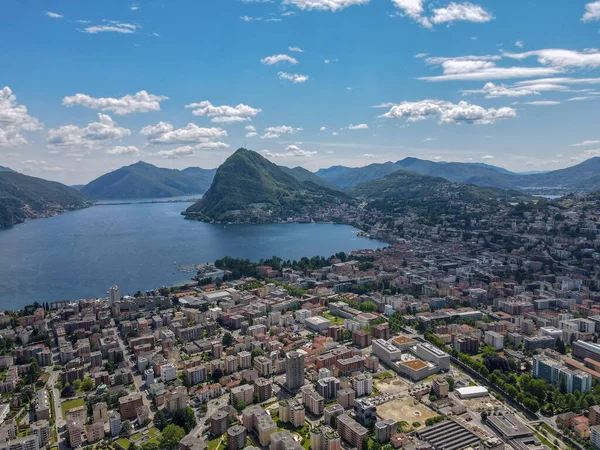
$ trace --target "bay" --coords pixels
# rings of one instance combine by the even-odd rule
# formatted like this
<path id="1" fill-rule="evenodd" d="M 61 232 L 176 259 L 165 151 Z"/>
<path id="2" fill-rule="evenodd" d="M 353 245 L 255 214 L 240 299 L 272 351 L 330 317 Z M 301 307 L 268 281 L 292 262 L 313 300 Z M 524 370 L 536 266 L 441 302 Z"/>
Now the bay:
<path id="1" fill-rule="evenodd" d="M 356 229 L 346 225 L 313 224 L 218 225 L 186 220 L 180 214 L 190 203 L 138 203 L 96 206 L 83 210 L 65 213 L 52 218 L 32 220 L 0 232 L 0 310 L 19 309 L 34 302 L 50 302 L 58 300 L 104 297 L 109 286 L 116 284 L 120 286 L 122 294 L 129 294 L 179 282 L 188 279 L 190 275 L 179 272 L 175 266 L 211 262 L 224 256 L 248 258 L 254 261 L 276 255 L 286 259 L 298 259 L 304 256 L 329 256 L 341 251 L 385 247 L 386 243 L 357 236 Z"/>

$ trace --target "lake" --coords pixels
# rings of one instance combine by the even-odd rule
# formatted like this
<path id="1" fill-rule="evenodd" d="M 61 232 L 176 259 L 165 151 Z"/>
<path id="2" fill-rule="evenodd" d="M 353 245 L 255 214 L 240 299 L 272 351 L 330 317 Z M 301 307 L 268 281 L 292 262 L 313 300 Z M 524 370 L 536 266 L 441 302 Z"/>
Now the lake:
<path id="1" fill-rule="evenodd" d="M 315 224 L 218 225 L 186 220 L 180 214 L 190 203 L 171 203 L 133 204 L 96 206 L 83 210 L 65 213 L 52 218 L 32 220 L 0 232 L 0 310 L 17 309 L 34 302 L 49 302 L 57 300 L 104 297 L 109 286 L 115 284 L 120 286 L 123 295 L 176 283 L 188 279 L 190 275 L 179 272 L 175 265 L 206 263 L 225 256 L 248 258 L 254 261 L 276 255 L 286 259 L 298 259 L 304 256 L 330 256 L 338 252 L 387 246 L 384 242 L 358 237 L 354 228 L 345 225 Z"/>

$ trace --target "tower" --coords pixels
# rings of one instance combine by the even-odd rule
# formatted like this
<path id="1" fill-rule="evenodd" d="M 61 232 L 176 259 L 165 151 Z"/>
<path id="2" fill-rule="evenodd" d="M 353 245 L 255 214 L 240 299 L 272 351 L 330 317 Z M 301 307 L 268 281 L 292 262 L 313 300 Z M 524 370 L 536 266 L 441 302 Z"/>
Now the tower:
<path id="1" fill-rule="evenodd" d="M 110 287 L 109 291 L 110 303 L 113 304 L 121 299 L 120 292 L 120 288 L 115 285 Z"/>
<path id="2" fill-rule="evenodd" d="M 292 351 L 286 354 L 286 381 L 285 385 L 286 389 L 292 392 L 296 392 L 304 383 L 304 355 L 296 351 Z"/>

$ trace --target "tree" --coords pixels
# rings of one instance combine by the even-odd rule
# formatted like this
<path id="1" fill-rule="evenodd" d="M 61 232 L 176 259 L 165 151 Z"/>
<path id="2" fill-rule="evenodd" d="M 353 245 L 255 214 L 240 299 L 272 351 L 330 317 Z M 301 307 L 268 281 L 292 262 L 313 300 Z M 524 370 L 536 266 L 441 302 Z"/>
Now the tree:
<path id="1" fill-rule="evenodd" d="M 173 416 L 173 421 L 172 423 L 181 427 L 185 430 L 186 434 L 190 432 L 197 425 L 197 421 L 193 410 L 188 406 L 184 408 L 176 411 Z"/>
<path id="2" fill-rule="evenodd" d="M 161 434 L 160 439 L 160 447 L 169 450 L 173 450 L 178 447 L 179 443 L 183 438 L 186 434 L 184 429 L 174 424 L 170 424 L 165 428 Z"/>
<path id="3" fill-rule="evenodd" d="M 449 391 L 452 392 L 454 391 L 455 383 L 455 381 L 453 377 L 447 377 L 446 380 L 448 383 L 449 387 Z"/>
<path id="4" fill-rule="evenodd" d="M 233 343 L 233 337 L 230 332 L 226 332 L 223 337 L 222 340 L 223 347 L 228 347 L 232 345 Z"/>
<path id="5" fill-rule="evenodd" d="M 90 377 L 86 377 L 83 381 L 81 385 L 81 386 L 85 392 L 92 390 L 94 387 L 94 382 Z"/>
<path id="6" fill-rule="evenodd" d="M 482 411 L 481 414 L 481 419 L 482 423 L 484 423 L 485 424 L 487 420 L 488 416 L 488 415 L 487 411 Z"/>
<path id="7" fill-rule="evenodd" d="M 142 444 L 141 450 L 159 450 L 159 446 L 157 444 L 153 443 L 147 443 L 143 445 Z"/>
<path id="8" fill-rule="evenodd" d="M 556 342 L 555 347 L 556 351 L 563 355 L 566 354 L 566 348 L 565 344 L 562 339 L 558 338 Z"/>
<path id="9" fill-rule="evenodd" d="M 264 351 L 261 349 L 257 349 L 259 348 L 252 350 L 251 355 L 251 356 L 252 361 L 255 357 L 264 355 Z"/>
<path id="10" fill-rule="evenodd" d="M 164 410 L 158 410 L 154 416 L 154 424 L 159 431 L 163 431 L 169 424 L 169 422 L 163 411 Z"/>
<path id="11" fill-rule="evenodd" d="M 65 398 L 72 397 L 76 395 L 76 392 L 74 388 L 69 384 L 68 384 L 62 389 L 61 393 L 61 397 Z"/>
<path id="12" fill-rule="evenodd" d="M 362 441 L 362 450 L 369 450 L 369 441 L 367 436 L 365 436 Z"/>
<path id="13" fill-rule="evenodd" d="M 237 403 L 236 408 L 239 411 L 241 411 L 246 408 L 247 404 L 243 401 L 241 401 Z"/>
<path id="14" fill-rule="evenodd" d="M 216 368 L 212 373 L 212 379 L 217 382 L 223 377 L 223 372 L 220 368 Z"/>
<path id="15" fill-rule="evenodd" d="M 130 422 L 130 421 L 126 420 L 127 421 L 123 421 L 121 425 L 121 429 L 120 434 L 124 436 L 128 436 L 132 429 L 132 426 Z"/>
<path id="16" fill-rule="evenodd" d="M 81 380 L 77 379 L 72 382 L 73 387 L 75 390 L 79 390 L 81 388 L 82 382 Z"/>

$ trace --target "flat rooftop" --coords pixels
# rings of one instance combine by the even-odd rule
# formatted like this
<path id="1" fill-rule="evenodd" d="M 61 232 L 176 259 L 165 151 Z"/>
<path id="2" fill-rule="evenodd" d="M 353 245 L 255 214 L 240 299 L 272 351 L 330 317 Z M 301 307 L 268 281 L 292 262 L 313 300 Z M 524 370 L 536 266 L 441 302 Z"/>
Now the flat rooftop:
<path id="1" fill-rule="evenodd" d="M 513 439 L 523 437 L 532 436 L 533 432 L 519 419 L 513 414 L 505 414 L 501 416 L 496 416 L 492 415 L 488 417 L 487 422 L 491 427 L 495 429 L 506 439 Z"/>
<path id="2" fill-rule="evenodd" d="M 398 337 L 393 339 L 393 341 L 401 345 L 407 344 L 411 344 L 417 341 L 407 336 L 400 336 Z"/>
<path id="3" fill-rule="evenodd" d="M 399 363 L 399 365 L 401 365 L 409 368 L 413 370 L 420 370 L 424 368 L 428 367 L 428 364 L 420 360 L 416 359 Z"/>

